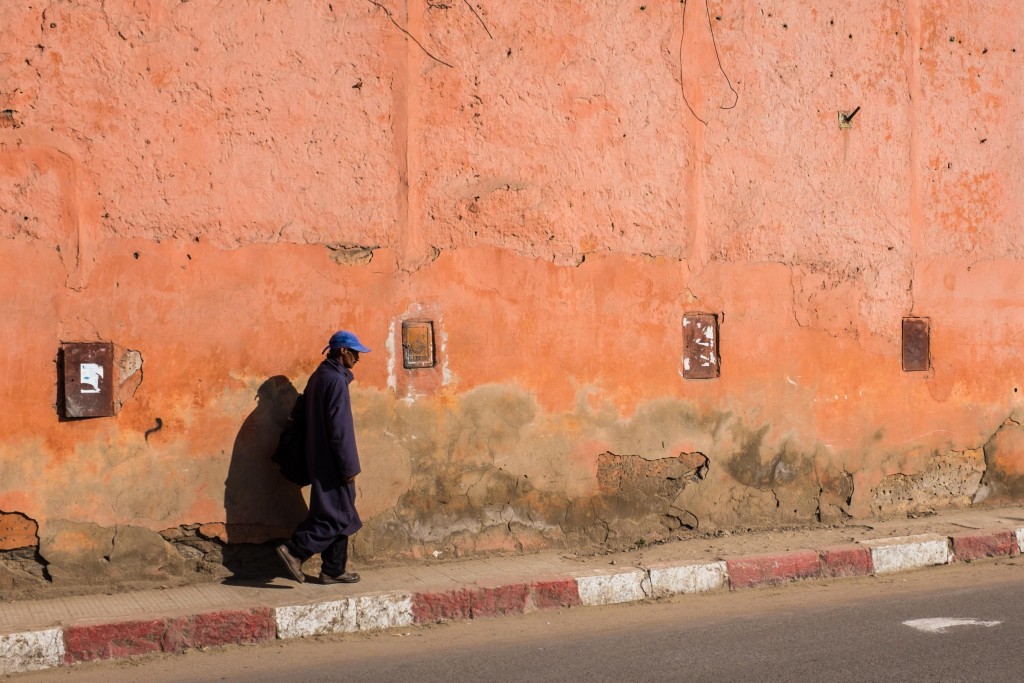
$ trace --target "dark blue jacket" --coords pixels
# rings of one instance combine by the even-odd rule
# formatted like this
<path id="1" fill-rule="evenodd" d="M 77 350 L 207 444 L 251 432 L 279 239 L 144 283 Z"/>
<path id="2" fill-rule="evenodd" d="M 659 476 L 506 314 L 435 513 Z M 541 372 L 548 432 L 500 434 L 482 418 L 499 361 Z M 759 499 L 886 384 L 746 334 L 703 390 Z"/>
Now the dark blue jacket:
<path id="1" fill-rule="evenodd" d="M 310 515 L 329 527 L 336 533 L 351 535 L 363 525 L 355 508 L 355 484 L 349 480 L 361 471 L 352 416 L 349 385 L 353 378 L 352 372 L 337 360 L 325 359 L 311 375 L 305 389 L 306 407 L 306 453 L 311 479 Z"/>

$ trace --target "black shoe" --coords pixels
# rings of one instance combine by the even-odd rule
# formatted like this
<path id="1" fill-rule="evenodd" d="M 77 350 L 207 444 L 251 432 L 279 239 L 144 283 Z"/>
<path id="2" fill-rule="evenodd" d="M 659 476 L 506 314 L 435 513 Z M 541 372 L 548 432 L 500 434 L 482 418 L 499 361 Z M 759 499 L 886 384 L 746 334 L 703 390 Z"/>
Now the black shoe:
<path id="1" fill-rule="evenodd" d="M 305 576 L 301 570 L 302 562 L 292 554 L 286 545 L 282 544 L 276 548 L 277 553 L 287 570 L 289 575 L 295 580 L 300 583 L 305 581 Z"/>
<path id="2" fill-rule="evenodd" d="M 322 572 L 319 576 L 319 580 L 321 584 L 337 584 L 342 583 L 347 584 L 359 582 L 360 578 L 359 574 L 352 572 L 347 572 L 335 577 Z"/>

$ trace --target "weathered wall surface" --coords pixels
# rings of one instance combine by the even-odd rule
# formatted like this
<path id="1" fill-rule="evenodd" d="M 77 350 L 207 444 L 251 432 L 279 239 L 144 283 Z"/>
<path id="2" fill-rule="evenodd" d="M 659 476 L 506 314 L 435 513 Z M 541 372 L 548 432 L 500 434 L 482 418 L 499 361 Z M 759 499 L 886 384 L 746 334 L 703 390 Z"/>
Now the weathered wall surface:
<path id="1" fill-rule="evenodd" d="M 355 539 L 362 559 L 652 541 L 689 528 L 708 529 L 807 523 L 1018 499 L 1024 494 L 1024 380 L 1016 346 L 1024 326 L 1021 153 L 1024 149 L 1024 22 L 1006 1 L 906 0 L 880 3 L 761 1 L 529 3 L 400 1 L 179 3 L 110 1 L 0 4 L 0 261 L 4 275 L 0 300 L 0 554 L 0 586 L 49 578 L 98 580 L 246 564 L 236 547 L 286 535 L 305 510 L 301 492 L 279 478 L 268 459 L 281 424 L 331 331 L 350 327 L 374 350 L 357 366 L 356 416 L 364 468 L 358 487 L 366 527 Z M 59 421 L 56 358 L 61 342 L 111 340 L 125 363 L 116 417 Z M 683 380 L 681 319 L 689 311 L 719 315 L 721 377 Z M 435 320 L 439 367 L 412 371 L 402 368 L 400 323 L 411 316 Z M 912 373 L 900 369 L 901 318 L 930 319 L 931 369 Z M 837 112 L 859 108 L 850 128 L 840 128 Z"/>

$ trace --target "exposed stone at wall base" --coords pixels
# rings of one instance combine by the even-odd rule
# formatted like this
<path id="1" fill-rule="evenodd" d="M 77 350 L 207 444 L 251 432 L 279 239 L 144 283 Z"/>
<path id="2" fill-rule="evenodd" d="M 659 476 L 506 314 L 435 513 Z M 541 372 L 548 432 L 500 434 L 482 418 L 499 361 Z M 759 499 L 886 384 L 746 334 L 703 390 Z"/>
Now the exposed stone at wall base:
<path id="1" fill-rule="evenodd" d="M 854 494 L 853 474 L 827 463 L 818 471 L 814 455 L 785 444 L 778 447 L 764 446 L 763 430 L 740 431 L 739 445 L 723 445 L 714 457 L 688 450 L 667 458 L 605 452 L 594 455 L 594 493 L 574 496 L 538 488 L 530 477 L 493 466 L 491 457 L 459 467 L 450 462 L 426 461 L 393 507 L 368 516 L 363 530 L 352 538 L 352 560 L 365 566 L 410 559 L 437 559 L 527 552 L 562 547 L 586 552 L 616 550 L 726 529 L 776 527 L 846 521 Z M 264 579 L 281 574 L 274 548 L 285 534 L 284 527 L 259 524 L 193 523 L 156 532 L 132 526 L 110 527 L 51 519 L 42 527 L 38 548 L 24 548 L 0 554 L 0 588 L 23 591 L 47 586 L 115 584 L 128 581 L 203 580 L 227 578 Z M 967 507 L 979 499 L 983 480 L 1023 435 L 1019 424 L 1009 421 L 1000 428 L 985 448 L 928 455 L 914 473 L 890 475 L 868 493 L 874 516 L 914 514 L 946 507 Z M 495 431 L 482 431 L 477 419 L 473 437 L 495 446 L 499 437 L 514 445 L 507 421 L 495 425 Z M 318 559 L 313 558 L 304 569 L 312 576 L 319 572 Z M 523 410 L 520 430 L 533 418 L 533 411 Z"/>
<path id="2" fill-rule="evenodd" d="M 545 548 L 567 548 L 586 551 L 619 549 L 691 536 L 696 531 L 819 523 L 837 523 L 849 518 L 848 508 L 853 494 L 853 480 L 848 472 L 835 472 L 819 478 L 807 467 L 798 474 L 786 458 L 803 461 L 793 453 L 776 456 L 770 472 L 761 483 L 767 490 L 737 482 L 728 471 L 718 467 L 703 453 L 690 452 L 667 458 L 646 458 L 636 455 L 600 454 L 597 459 L 598 494 L 573 499 L 537 490 L 529 480 L 491 469 L 484 474 L 487 494 L 445 497 L 407 493 L 396 507 L 368 521 L 352 543 L 358 557 L 368 560 L 433 557 L 457 557 L 498 553 L 509 554 Z"/>
<path id="3" fill-rule="evenodd" d="M 685 453 L 677 457 L 648 460 L 638 456 L 620 456 L 609 453 L 599 456 L 599 479 L 602 493 L 574 499 L 536 489 L 527 477 L 518 477 L 494 468 L 477 475 L 477 483 L 467 494 L 446 496 L 440 491 L 432 495 L 426 490 L 406 493 L 395 508 L 369 520 L 353 540 L 353 549 L 356 555 L 371 560 L 431 557 L 462 557 L 485 554 L 510 554 L 555 547 L 586 549 L 627 547 L 639 542 L 663 540 L 690 525 L 685 512 L 672 509 L 673 500 L 683 487 L 698 480 L 707 469 L 707 458 L 699 453 Z"/>
<path id="4" fill-rule="evenodd" d="M 969 507 L 977 496 L 981 482 L 986 470 L 985 457 L 982 448 L 967 451 L 937 454 L 929 460 L 925 469 L 915 475 L 897 474 L 891 475 L 872 491 L 871 509 L 873 514 L 880 515 L 904 514 L 925 512 L 948 507 Z"/>
<path id="5" fill-rule="evenodd" d="M 207 525 L 192 524 L 165 530 L 160 532 L 161 537 L 170 544 L 181 557 L 187 570 L 219 577 L 230 575 L 230 571 L 225 568 L 224 547 L 224 540 L 217 535 L 203 535 L 199 530 Z"/>
<path id="6" fill-rule="evenodd" d="M 14 591 L 23 591 L 35 588 L 44 588 L 49 582 L 50 578 L 47 572 L 45 563 L 38 553 L 37 549 L 33 547 L 6 551 L 0 551 L 0 595 Z"/>
<path id="7" fill-rule="evenodd" d="M 96 584 L 122 580 L 137 580 L 170 576 L 181 576 L 185 570 L 185 563 L 179 554 L 159 534 L 139 527 L 125 526 L 112 528 L 86 523 L 79 523 L 62 520 L 50 520 L 45 524 L 40 537 L 39 555 L 48 563 L 47 570 L 54 583 Z"/>
<path id="8" fill-rule="evenodd" d="M 185 571 L 218 579 L 230 578 L 241 579 L 262 579 L 278 576 L 281 570 L 275 548 L 283 539 L 280 529 L 265 527 L 261 525 L 227 525 L 220 523 L 207 523 L 186 525 L 161 531 L 161 535 L 183 559 Z M 306 571 L 311 574 L 319 572 L 319 558 L 312 558 L 307 564 Z M 248 540 L 263 542 L 244 542 Z"/>

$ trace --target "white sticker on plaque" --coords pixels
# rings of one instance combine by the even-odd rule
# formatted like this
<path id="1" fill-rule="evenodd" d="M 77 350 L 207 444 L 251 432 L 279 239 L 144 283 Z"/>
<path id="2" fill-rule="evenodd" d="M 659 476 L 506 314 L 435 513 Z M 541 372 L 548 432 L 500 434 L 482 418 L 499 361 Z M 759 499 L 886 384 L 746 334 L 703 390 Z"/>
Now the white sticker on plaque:
<path id="1" fill-rule="evenodd" d="M 100 381 L 104 375 L 104 369 L 101 365 L 93 363 L 80 363 L 80 377 L 81 393 L 86 394 L 91 394 L 100 393 Z"/>

